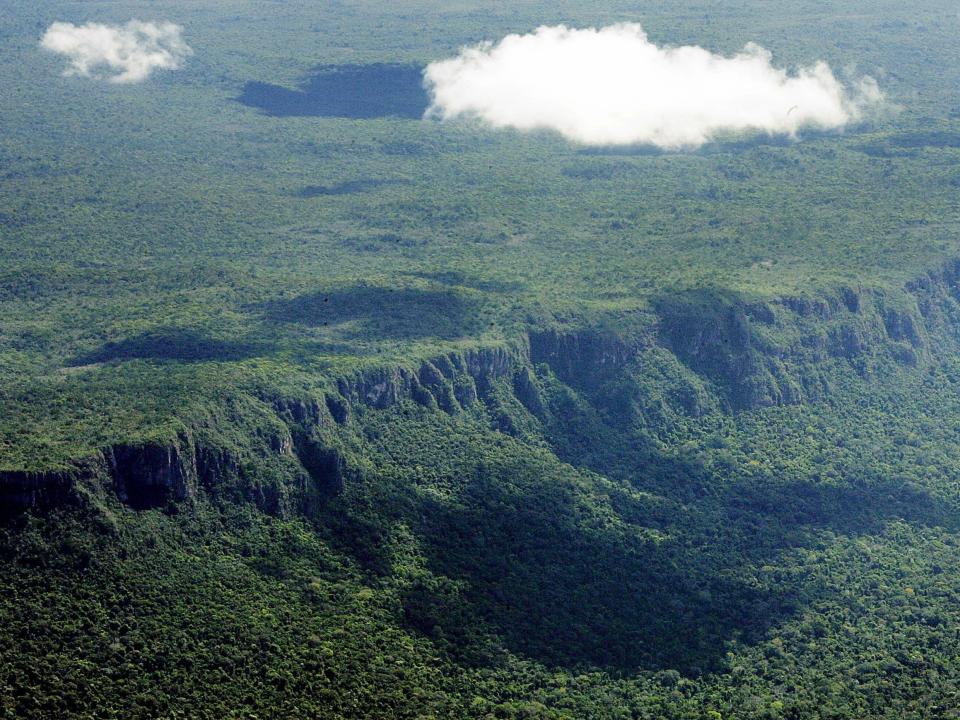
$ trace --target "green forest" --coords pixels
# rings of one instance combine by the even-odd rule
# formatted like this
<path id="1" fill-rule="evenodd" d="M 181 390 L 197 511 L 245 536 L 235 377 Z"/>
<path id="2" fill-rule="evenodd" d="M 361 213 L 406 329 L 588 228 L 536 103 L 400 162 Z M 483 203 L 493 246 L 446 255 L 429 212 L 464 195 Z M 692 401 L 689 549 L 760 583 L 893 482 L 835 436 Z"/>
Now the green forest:
<path id="1" fill-rule="evenodd" d="M 377 719 L 922 720 L 960 717 L 960 16 L 952 2 L 797 2 L 452 2 L 132 2 L 42 0 L 0 5 L 0 719 Z M 549 25 L 601 27 L 636 21 L 660 46 L 697 45 L 728 56 L 757 41 L 786 69 L 826 61 L 844 81 L 869 73 L 885 94 L 881 106 L 841 129 L 803 128 L 795 137 L 753 132 L 721 134 L 697 148 L 580 144 L 547 129 L 524 131 L 429 117 L 423 69 L 471 44 Z M 177 22 L 191 51 L 181 65 L 126 84 L 64 71 L 64 59 L 38 44 L 52 23 L 126 23 L 132 19 Z"/>

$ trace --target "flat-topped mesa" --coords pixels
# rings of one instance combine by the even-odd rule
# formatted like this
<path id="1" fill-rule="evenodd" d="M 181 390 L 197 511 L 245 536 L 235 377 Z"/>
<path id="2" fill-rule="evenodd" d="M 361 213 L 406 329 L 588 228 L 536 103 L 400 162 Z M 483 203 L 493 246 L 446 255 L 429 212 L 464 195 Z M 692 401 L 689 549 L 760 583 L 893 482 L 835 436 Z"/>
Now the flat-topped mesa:
<path id="1" fill-rule="evenodd" d="M 909 283 L 900 292 L 842 288 L 825 295 L 753 300 L 718 291 L 676 293 L 654 302 L 655 323 L 648 314 L 631 335 L 607 329 L 535 329 L 512 342 L 446 352 L 409 365 L 375 366 L 342 376 L 328 384 L 329 390 L 296 397 L 246 398 L 259 409 L 248 418 L 217 416 L 219 425 L 243 424 L 230 443 L 200 426 L 187 428 L 167 439 L 113 444 L 72 468 L 31 471 L 12 469 L 0 473 L 0 516 L 61 506 L 107 490 L 132 509 L 170 508 L 203 495 L 253 502 L 267 512 L 284 515 L 342 489 L 350 472 L 336 439 L 358 413 L 382 410 L 405 400 L 454 415 L 482 402 L 494 412 L 507 393 L 534 418 L 545 422 L 551 414 L 542 372 L 578 391 L 597 408 L 620 406 L 622 422 L 658 422 L 664 411 L 695 417 L 718 408 L 733 412 L 823 399 L 839 374 L 909 371 L 955 353 L 960 346 L 960 261 L 953 261 Z"/>
<path id="2" fill-rule="evenodd" d="M 340 378 L 334 384 L 337 390 L 323 395 L 273 399 L 265 410 L 270 417 L 261 419 L 263 426 L 243 429 L 250 447 L 238 448 L 213 439 L 203 428 L 192 428 L 168 437 L 138 442 L 121 442 L 105 447 L 90 461 L 69 469 L 0 472 L 0 515 L 11 516 L 30 509 L 40 511 L 81 501 L 81 488 L 94 492 L 109 491 L 133 510 L 167 509 L 204 495 L 251 501 L 270 514 L 285 515 L 308 506 L 318 498 L 343 490 L 346 463 L 340 451 L 327 440 L 361 408 L 382 409 L 407 399 L 454 414 L 478 402 L 493 381 L 511 375 L 520 356 L 513 350 L 497 346 L 449 353 L 423 362 L 416 371 L 403 367 L 377 367 Z M 267 462 L 275 466 L 263 475 L 284 478 L 283 482 L 262 481 L 257 475 Z"/>

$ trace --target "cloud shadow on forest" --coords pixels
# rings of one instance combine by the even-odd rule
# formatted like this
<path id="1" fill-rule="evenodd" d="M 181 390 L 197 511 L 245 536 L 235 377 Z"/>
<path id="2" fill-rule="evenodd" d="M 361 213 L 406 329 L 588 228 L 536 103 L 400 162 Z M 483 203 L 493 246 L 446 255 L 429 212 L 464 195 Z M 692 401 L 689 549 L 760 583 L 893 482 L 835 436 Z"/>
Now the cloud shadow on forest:
<path id="1" fill-rule="evenodd" d="M 252 308 L 263 314 L 266 323 L 292 323 L 317 327 L 354 323 L 356 327 L 348 333 L 352 337 L 375 340 L 384 339 L 413 339 L 431 337 L 450 339 L 463 336 L 480 310 L 480 304 L 464 293 L 447 289 L 387 288 L 369 285 L 359 285 L 335 291 L 310 293 L 292 298 L 264 303 Z"/>
<path id="2" fill-rule="evenodd" d="M 423 85 L 421 65 L 377 63 L 373 64 L 323 65 L 318 67 L 294 89 L 263 82 L 247 82 L 238 98 L 240 103 L 274 117 L 335 117 L 353 119 L 370 119 L 388 117 L 411 119 L 421 119 L 429 104 L 429 97 Z"/>

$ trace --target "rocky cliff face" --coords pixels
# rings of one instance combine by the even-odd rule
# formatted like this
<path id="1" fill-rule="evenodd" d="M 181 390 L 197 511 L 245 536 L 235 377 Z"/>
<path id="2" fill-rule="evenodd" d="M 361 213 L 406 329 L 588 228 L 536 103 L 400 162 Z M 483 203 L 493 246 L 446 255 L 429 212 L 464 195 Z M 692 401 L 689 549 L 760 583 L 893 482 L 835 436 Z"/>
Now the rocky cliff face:
<path id="1" fill-rule="evenodd" d="M 730 295 L 702 293 L 664 299 L 657 305 L 660 343 L 671 350 L 680 361 L 720 389 L 732 409 L 747 409 L 817 400 L 830 391 L 822 370 L 836 362 L 845 363 L 864 376 L 885 365 L 916 367 L 934 359 L 935 355 L 953 352 L 960 333 L 960 293 L 955 272 L 938 272 L 906 286 L 903 293 L 890 293 L 845 287 L 823 297 L 784 297 L 768 302 L 750 302 Z"/>
<path id="2" fill-rule="evenodd" d="M 145 509 L 161 507 L 174 502 L 182 501 L 195 496 L 198 486 L 197 455 L 188 437 L 178 437 L 173 443 L 151 443 L 140 445 L 117 445 L 108 449 L 105 454 L 116 492 L 121 501 L 135 509 Z"/>
<path id="3" fill-rule="evenodd" d="M 9 471 L 0 473 L 0 513 L 8 515 L 29 508 L 41 509 L 80 501 L 84 485 L 112 489 L 123 503 L 137 510 L 166 507 L 194 499 L 203 492 L 218 497 L 225 486 L 269 512 L 284 514 L 344 487 L 347 464 L 335 441 L 339 428 L 349 424 L 356 413 L 383 409 L 407 400 L 452 414 L 469 410 L 475 403 L 490 403 L 494 387 L 504 387 L 536 418 L 548 413 L 536 369 L 545 365 L 556 378 L 594 399 L 598 407 L 624 406 L 624 418 L 644 416 L 643 405 L 657 405 L 648 416 L 655 419 L 667 403 L 675 412 L 696 415 L 717 404 L 733 412 L 820 399 L 829 393 L 830 373 L 838 369 L 868 375 L 879 367 L 912 370 L 960 348 L 960 260 L 945 265 L 908 284 L 900 294 L 842 287 L 823 297 L 800 296 L 758 302 L 719 292 L 679 293 L 655 302 L 656 323 L 631 338 L 608 330 L 535 330 L 513 343 L 446 353 L 410 366 L 377 367 L 338 378 L 325 393 L 299 398 L 275 398 L 267 404 L 265 425 L 243 430 L 250 446 L 246 457 L 194 427 L 165 440 L 134 444 L 117 443 L 102 450 L 101 457 L 70 469 L 42 472 Z M 654 399 L 640 388 L 674 383 Z M 266 474 L 283 480 L 261 481 L 265 461 L 272 463 Z M 664 357 L 674 369 L 671 381 L 664 369 Z"/>
<path id="4" fill-rule="evenodd" d="M 699 302 L 683 299 L 659 303 L 658 312 L 660 317 L 659 330 L 661 341 L 687 366 L 718 384 L 726 387 L 732 405 L 736 407 L 751 407 L 795 401 L 797 397 L 794 386 L 789 382 L 780 383 L 772 371 L 776 366 L 777 353 L 768 351 L 759 341 L 753 327 L 759 314 L 748 315 L 749 307 L 720 296 L 713 298 L 697 298 Z M 775 322 L 767 314 L 759 315 L 761 322 Z"/>
<path id="5" fill-rule="evenodd" d="M 490 347 L 445 354 L 423 362 L 417 367 L 380 367 L 339 378 L 330 391 L 318 396 L 272 399 L 268 410 L 273 421 L 243 430 L 245 449 L 213 440 L 209 428 L 197 427 L 165 439 L 139 443 L 118 443 L 104 448 L 98 457 L 74 468 L 47 472 L 8 471 L 0 473 L 0 513 L 11 515 L 30 509 L 40 510 L 80 501 L 79 487 L 112 491 L 121 502 L 136 510 L 161 509 L 192 501 L 201 494 L 251 501 L 267 512 L 282 515 L 302 509 L 318 499 L 343 489 L 346 473 L 344 456 L 330 438 L 360 410 L 378 410 L 408 399 L 455 415 L 477 403 L 495 381 L 512 375 L 519 357 L 516 348 Z"/>
<path id="6" fill-rule="evenodd" d="M 83 473 L 77 469 L 35 472 L 25 471 L 0 471 L 0 518 L 12 516 L 28 508 L 43 510 L 79 502 L 79 496 L 77 492 L 77 485 Z"/>
<path id="7" fill-rule="evenodd" d="M 630 361 L 636 358 L 646 344 L 639 341 L 629 341 L 610 331 L 545 331 L 530 333 L 528 337 L 530 359 L 534 363 L 547 364 L 560 380 L 573 385 L 583 387 L 596 387 L 612 374 L 623 369 Z"/>
<path id="8" fill-rule="evenodd" d="M 513 347 L 498 346 L 474 349 L 437 356 L 423 362 L 415 369 L 405 367 L 377 368 L 339 379 L 336 384 L 339 397 L 333 402 L 344 402 L 348 406 L 362 406 L 377 409 L 384 409 L 404 399 L 411 399 L 425 406 L 441 408 L 448 412 L 456 412 L 475 403 L 489 388 L 491 382 L 511 375 L 516 365 L 525 354 L 520 345 Z"/>

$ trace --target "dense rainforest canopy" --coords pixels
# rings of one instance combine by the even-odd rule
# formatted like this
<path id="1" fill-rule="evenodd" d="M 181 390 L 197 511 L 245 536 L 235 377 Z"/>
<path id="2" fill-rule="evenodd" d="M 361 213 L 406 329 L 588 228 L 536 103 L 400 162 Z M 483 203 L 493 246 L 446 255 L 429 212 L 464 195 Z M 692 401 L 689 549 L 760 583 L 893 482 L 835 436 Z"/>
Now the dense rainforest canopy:
<path id="1" fill-rule="evenodd" d="M 954 3 L 722 2 L 419 2 L 37 2 L 0 8 L 0 718 L 691 718 L 960 718 L 960 20 Z M 698 147 L 581 143 L 549 129 L 526 131 L 432 113 L 423 69 L 472 45 L 545 26 L 604 27 L 637 22 L 657 46 L 697 45 L 728 57 L 757 41 L 789 72 L 825 61 L 847 86 L 868 74 L 883 97 L 840 129 L 801 127 L 796 134 L 721 133 Z M 172 51 L 114 82 L 83 67 L 69 34 L 89 21 L 134 31 L 143 20 Z"/>

